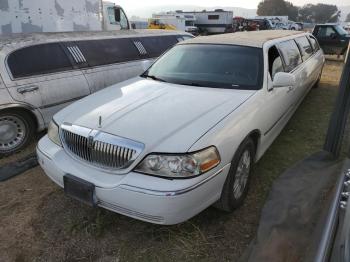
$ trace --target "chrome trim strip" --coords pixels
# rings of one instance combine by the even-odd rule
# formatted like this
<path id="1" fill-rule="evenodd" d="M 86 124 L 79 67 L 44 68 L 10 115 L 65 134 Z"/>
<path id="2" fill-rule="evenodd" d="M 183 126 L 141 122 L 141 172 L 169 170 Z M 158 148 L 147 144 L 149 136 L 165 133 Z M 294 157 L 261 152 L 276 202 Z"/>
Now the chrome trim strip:
<path id="1" fill-rule="evenodd" d="M 111 203 L 100 200 L 99 200 L 97 204 L 99 206 L 124 215 L 132 217 L 141 219 L 147 221 L 151 221 L 157 223 L 162 223 L 164 222 L 164 218 L 160 216 L 156 216 L 143 213 L 133 210 Z"/>
<path id="2" fill-rule="evenodd" d="M 226 167 L 230 166 L 230 163 L 229 163 L 216 172 L 210 176 L 209 176 L 196 184 L 186 188 L 174 191 L 160 191 L 147 189 L 133 186 L 126 184 L 122 184 L 118 187 L 120 188 L 131 191 L 144 194 L 158 196 L 165 196 L 165 197 L 182 195 L 191 191 L 206 183 L 214 178 L 223 171 Z"/>

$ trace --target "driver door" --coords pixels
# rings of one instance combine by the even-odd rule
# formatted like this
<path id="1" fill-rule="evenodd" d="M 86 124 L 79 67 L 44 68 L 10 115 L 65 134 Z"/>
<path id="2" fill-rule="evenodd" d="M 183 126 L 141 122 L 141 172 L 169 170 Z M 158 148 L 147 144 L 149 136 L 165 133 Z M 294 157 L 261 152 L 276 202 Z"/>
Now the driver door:
<path id="1" fill-rule="evenodd" d="M 321 47 L 326 54 L 338 54 L 341 50 L 341 44 L 339 36 L 333 26 L 320 26 L 317 33 L 317 38 Z"/>

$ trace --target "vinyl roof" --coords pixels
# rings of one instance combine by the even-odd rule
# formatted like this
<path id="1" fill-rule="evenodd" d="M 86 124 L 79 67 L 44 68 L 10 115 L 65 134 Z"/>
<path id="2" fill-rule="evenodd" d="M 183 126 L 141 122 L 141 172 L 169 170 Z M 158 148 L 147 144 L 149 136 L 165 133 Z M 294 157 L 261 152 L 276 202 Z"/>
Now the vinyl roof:
<path id="1" fill-rule="evenodd" d="M 14 47 L 18 45 L 35 44 L 50 42 L 68 41 L 89 40 L 103 39 L 107 38 L 126 37 L 144 36 L 161 35 L 187 35 L 189 34 L 181 31 L 168 30 L 148 29 L 143 29 L 141 30 L 127 30 L 105 31 L 78 32 L 64 32 L 42 33 L 21 33 L 8 35 L 0 35 L 0 50 L 6 45 Z"/>
<path id="2" fill-rule="evenodd" d="M 181 42 L 180 44 L 223 44 L 238 45 L 254 47 L 262 48 L 265 42 L 276 39 L 296 35 L 305 33 L 301 31 L 283 30 L 264 30 L 262 31 L 239 32 L 224 34 L 198 37 Z"/>

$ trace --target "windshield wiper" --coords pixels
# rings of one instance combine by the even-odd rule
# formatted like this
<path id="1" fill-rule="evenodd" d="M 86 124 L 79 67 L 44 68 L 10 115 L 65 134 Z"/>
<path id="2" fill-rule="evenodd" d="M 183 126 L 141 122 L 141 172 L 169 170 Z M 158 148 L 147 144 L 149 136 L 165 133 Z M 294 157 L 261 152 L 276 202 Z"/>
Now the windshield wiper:
<path id="1" fill-rule="evenodd" d="M 141 74 L 141 77 L 148 78 L 150 78 L 154 80 L 164 82 L 168 82 L 166 80 L 159 78 L 154 75 L 143 74 L 142 76 Z"/>

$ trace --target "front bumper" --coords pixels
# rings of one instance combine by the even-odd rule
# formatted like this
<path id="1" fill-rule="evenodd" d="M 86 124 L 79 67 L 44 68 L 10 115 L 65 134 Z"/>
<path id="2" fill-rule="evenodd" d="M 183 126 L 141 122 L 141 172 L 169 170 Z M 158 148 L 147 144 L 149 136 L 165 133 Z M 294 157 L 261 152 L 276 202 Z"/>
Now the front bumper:
<path id="1" fill-rule="evenodd" d="M 229 169 L 229 164 L 223 167 L 219 167 L 199 177 L 188 179 L 173 180 L 149 176 L 134 172 L 130 172 L 124 175 L 109 174 L 97 169 L 84 165 L 70 157 L 63 149 L 52 142 L 46 136 L 39 141 L 37 149 L 39 163 L 49 177 L 60 186 L 63 187 L 63 178 L 65 174 L 70 174 L 85 180 L 94 184 L 97 201 L 97 205 L 115 212 L 148 222 L 160 224 L 176 224 L 187 220 L 200 212 L 218 200 Z"/>

